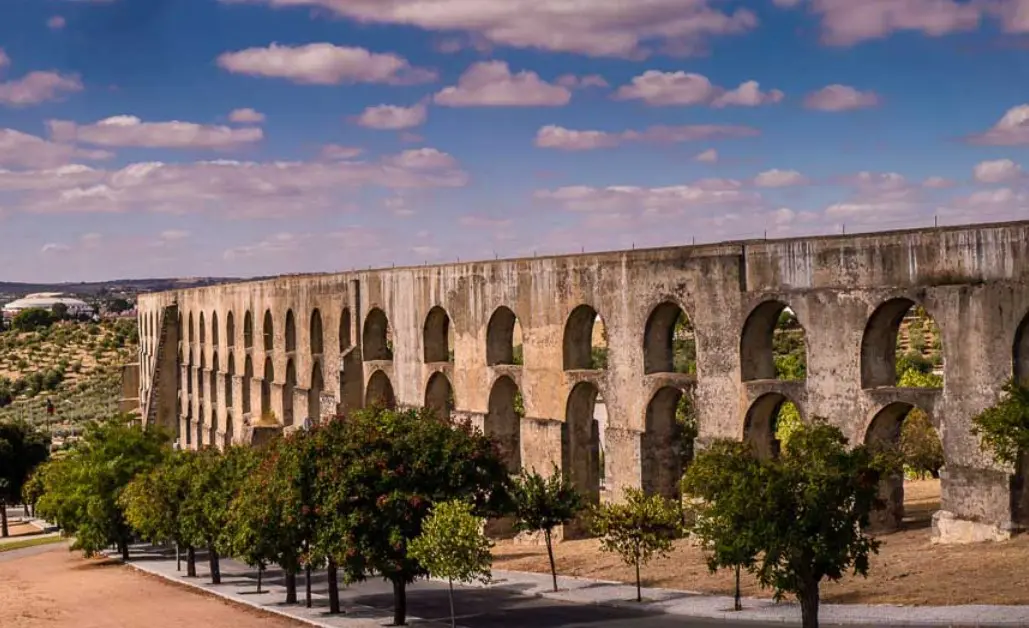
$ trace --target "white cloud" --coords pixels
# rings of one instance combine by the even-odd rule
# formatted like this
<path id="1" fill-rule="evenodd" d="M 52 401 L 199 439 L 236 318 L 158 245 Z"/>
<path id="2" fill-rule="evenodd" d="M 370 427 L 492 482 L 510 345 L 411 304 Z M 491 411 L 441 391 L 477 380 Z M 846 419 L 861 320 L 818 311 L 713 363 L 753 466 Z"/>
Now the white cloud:
<path id="1" fill-rule="evenodd" d="M 924 188 L 939 189 L 948 188 L 953 186 L 954 182 L 946 178 L 938 176 L 930 176 L 924 180 L 922 184 Z"/>
<path id="2" fill-rule="evenodd" d="M 455 107 L 496 106 L 564 106 L 571 100 L 571 93 L 568 88 L 543 81 L 535 72 L 523 71 L 513 74 L 507 63 L 500 61 L 488 61 L 474 64 L 460 76 L 457 86 L 447 86 L 435 95 L 434 102 L 439 105 Z"/>
<path id="3" fill-rule="evenodd" d="M 19 79 L 8 81 L 0 84 L 0 105 L 6 105 L 12 107 L 19 107 L 57 100 L 66 94 L 82 91 L 83 86 L 78 76 L 49 71 L 34 71 Z"/>
<path id="4" fill-rule="evenodd" d="M 66 20 L 64 17 L 57 15 L 50 17 L 47 21 L 47 25 L 50 29 L 55 30 L 59 30 L 63 29 L 66 25 Z"/>
<path id="5" fill-rule="evenodd" d="M 161 122 L 144 122 L 136 116 L 122 115 L 104 119 L 89 125 L 78 125 L 74 122 L 55 120 L 47 121 L 53 139 L 66 142 L 73 141 L 111 147 L 181 148 L 190 149 L 220 149 L 233 148 L 263 140 L 263 131 L 259 128 L 234 128 L 177 121 Z"/>
<path id="6" fill-rule="evenodd" d="M 363 127 L 382 130 L 400 130 L 414 128 L 423 125 L 427 118 L 427 107 L 423 102 L 409 107 L 396 106 L 384 104 L 366 108 L 362 114 L 356 118 L 357 124 Z"/>
<path id="7" fill-rule="evenodd" d="M 271 78 L 280 78 L 303 84 L 334 85 L 355 83 L 416 84 L 434 81 L 437 76 L 434 70 L 414 67 L 404 58 L 390 53 L 374 53 L 362 48 L 337 46 L 327 43 L 314 43 L 295 47 L 273 44 L 264 48 L 256 47 L 234 52 L 224 53 L 217 58 L 218 65 L 229 72 Z"/>
<path id="8" fill-rule="evenodd" d="M 679 185 L 666 187 L 648 188 L 633 186 L 612 186 L 600 188 L 587 186 L 569 186 L 551 190 L 538 190 L 534 195 L 537 199 L 556 203 L 568 211 L 594 213 L 627 211 L 666 215 L 670 213 L 677 214 L 693 208 L 727 205 L 756 205 L 761 201 L 760 196 L 753 192 L 737 189 L 712 189 L 705 186 Z"/>
<path id="9" fill-rule="evenodd" d="M 263 122 L 267 119 L 265 115 L 251 108 L 240 108 L 232 111 L 229 115 L 230 122 L 245 124 L 258 124 Z"/>
<path id="10" fill-rule="evenodd" d="M 108 159 L 114 155 L 106 151 L 79 149 L 69 144 L 50 141 L 12 129 L 0 129 L 0 167 L 15 167 L 39 169 L 57 168 L 78 159 L 95 160 Z"/>
<path id="11" fill-rule="evenodd" d="M 808 183 L 808 179 L 799 172 L 794 170 L 786 170 L 772 169 L 758 174 L 754 179 L 754 185 L 767 188 L 777 188 L 804 185 Z"/>
<path id="12" fill-rule="evenodd" d="M 861 91 L 850 86 L 838 84 L 832 84 L 809 94 L 805 97 L 804 106 L 810 109 L 832 112 L 839 112 L 874 107 L 880 103 L 880 97 L 873 91 Z"/>
<path id="13" fill-rule="evenodd" d="M 173 230 L 165 230 L 159 234 L 159 239 L 163 241 L 178 241 L 187 238 L 190 234 L 190 232 L 185 230 L 171 229 Z"/>
<path id="14" fill-rule="evenodd" d="M 788 208 L 779 208 L 772 213 L 775 224 L 780 225 L 787 225 L 792 223 L 796 218 L 796 212 Z"/>
<path id="15" fill-rule="evenodd" d="M 360 156 L 364 151 L 362 148 L 345 146 L 334 144 L 330 144 L 322 147 L 320 154 L 323 159 L 336 160 L 345 160 L 354 158 Z"/>
<path id="16" fill-rule="evenodd" d="M 983 133 L 972 136 L 968 139 L 971 143 L 985 145 L 1006 146 L 1029 145 L 1029 103 L 1010 108 L 995 125 Z"/>
<path id="17" fill-rule="evenodd" d="M 566 74 L 559 77 L 555 81 L 556 84 L 571 89 L 584 89 L 592 87 L 602 88 L 606 88 L 610 86 L 606 79 L 603 76 L 596 74 L 577 76 L 573 74 Z"/>
<path id="18" fill-rule="evenodd" d="M 712 148 L 704 151 L 698 154 L 694 157 L 695 161 L 703 163 L 716 163 L 719 159 L 719 155 L 716 149 Z"/>
<path id="19" fill-rule="evenodd" d="M 70 250 L 71 246 L 61 243 L 45 243 L 41 248 L 41 252 L 45 254 L 48 253 L 66 252 Z"/>
<path id="20" fill-rule="evenodd" d="M 157 162 L 132 164 L 118 170 L 97 170 L 81 168 L 76 174 L 71 167 L 63 179 L 52 171 L 25 171 L 12 178 L 0 170 L 0 188 L 18 192 L 16 206 L 29 213 L 85 213 L 147 211 L 179 213 L 212 211 L 235 215 L 281 216 L 319 208 L 336 209 L 353 198 L 354 189 L 369 187 L 391 190 L 462 187 L 467 184 L 468 176 L 451 156 L 431 148 L 422 148 L 373 161 L 253 162 L 222 160 L 174 164 Z"/>
<path id="21" fill-rule="evenodd" d="M 727 125 L 652 126 L 642 131 L 629 130 L 621 132 L 610 132 L 595 130 L 573 130 L 554 125 L 549 125 L 539 129 L 535 141 L 536 147 L 572 151 L 591 150 L 616 146 L 627 142 L 676 143 L 705 140 L 750 137 L 759 135 L 760 131 L 751 127 Z"/>
<path id="22" fill-rule="evenodd" d="M 731 90 L 713 85 L 707 77 L 694 73 L 649 70 L 633 78 L 630 84 L 620 87 L 613 96 L 617 100 L 641 100 L 652 106 L 673 106 L 707 105 L 718 108 L 729 106 L 757 106 L 781 102 L 785 95 L 779 90 L 761 91 L 757 81 L 748 81 Z"/>
<path id="23" fill-rule="evenodd" d="M 10 65 L 11 62 L 9 57 L 3 48 L 0 48 L 0 71 Z"/>
<path id="24" fill-rule="evenodd" d="M 286 232 L 279 232 L 255 244 L 235 247 L 226 250 L 222 255 L 226 260 L 230 260 L 295 252 L 299 251 L 303 245 L 313 238 L 313 234 L 297 234 Z"/>
<path id="25" fill-rule="evenodd" d="M 1008 183 L 1019 179 L 1024 175 L 1021 166 L 1009 159 L 999 159 L 1001 160 L 985 161 L 981 162 L 975 166 L 973 170 L 975 179 L 979 182 L 984 183 Z"/>
<path id="26" fill-rule="evenodd" d="M 643 5 L 623 0 L 589 0 L 588 5 L 547 0 L 505 0 L 501 2 L 471 2 L 465 0 L 261 0 L 220 0 L 225 3 L 252 3 L 284 8 L 302 6 L 324 8 L 361 23 L 395 24 L 413 26 L 437 32 L 458 31 L 473 35 L 493 44 L 560 52 L 570 52 L 596 56 L 641 57 L 656 51 L 680 55 L 705 53 L 712 37 L 745 33 L 755 28 L 758 22 L 755 12 L 747 9 L 723 10 L 719 3 L 708 0 L 649 0 Z"/>
<path id="27" fill-rule="evenodd" d="M 491 229 L 505 229 L 510 227 L 515 223 L 510 219 L 497 218 L 474 214 L 469 214 L 461 217 L 458 221 L 460 225 L 472 228 Z"/>

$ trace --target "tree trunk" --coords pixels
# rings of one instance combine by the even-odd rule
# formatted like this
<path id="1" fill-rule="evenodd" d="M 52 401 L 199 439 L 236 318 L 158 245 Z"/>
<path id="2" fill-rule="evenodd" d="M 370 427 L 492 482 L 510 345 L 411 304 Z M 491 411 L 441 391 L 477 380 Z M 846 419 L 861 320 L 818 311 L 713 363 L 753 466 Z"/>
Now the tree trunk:
<path id="1" fill-rule="evenodd" d="M 340 614 L 340 603 L 338 585 L 338 571 L 335 559 L 329 557 L 327 571 L 327 578 L 329 593 L 330 614 Z"/>
<path id="2" fill-rule="evenodd" d="M 305 567 L 305 601 L 307 609 L 312 607 L 312 569 L 309 563 Z"/>
<path id="3" fill-rule="evenodd" d="M 549 561 L 552 577 L 553 589 L 554 593 L 558 591 L 558 586 L 555 561 L 552 546 L 551 531 L 548 529 L 544 530 L 545 542 L 548 554 Z"/>
<path id="4" fill-rule="evenodd" d="M 735 567 L 735 579 L 734 602 L 734 611 L 742 611 L 741 596 L 741 586 L 740 582 L 741 566 L 737 564 Z"/>
<path id="5" fill-rule="evenodd" d="M 118 539 L 117 544 L 118 549 L 120 554 L 123 561 L 127 562 L 129 559 L 129 547 L 128 540 L 123 537 Z"/>
<path id="6" fill-rule="evenodd" d="M 211 583 L 215 585 L 221 584 L 220 563 L 219 555 L 213 546 L 209 546 L 208 551 L 211 576 Z"/>
<path id="7" fill-rule="evenodd" d="M 286 570 L 285 578 L 286 592 L 286 604 L 297 604 L 296 569 L 291 567 Z"/>
<path id="8" fill-rule="evenodd" d="M 451 628 L 456 628 L 456 618 L 454 606 L 453 589 L 453 583 L 452 579 L 448 579 L 449 589 L 449 599 L 451 618 Z"/>
<path id="9" fill-rule="evenodd" d="M 407 608 L 406 589 L 406 583 L 401 577 L 396 577 L 392 580 L 394 595 L 394 620 L 393 625 L 398 626 L 402 626 L 406 624 L 406 612 Z"/>
<path id="10" fill-rule="evenodd" d="M 636 559 L 634 563 L 635 568 L 636 582 L 637 598 L 637 602 L 642 602 L 640 569 L 639 560 L 640 559 Z"/>
<path id="11" fill-rule="evenodd" d="M 7 538 L 9 535 L 8 519 L 6 509 L 6 503 L 0 500 L 0 537 Z"/>
<path id="12" fill-rule="evenodd" d="M 263 562 L 259 563 L 258 562 L 257 583 L 257 589 L 256 593 L 261 595 L 262 591 L 262 579 L 264 568 Z"/>
<path id="13" fill-rule="evenodd" d="M 197 577 L 196 564 L 196 552 L 194 546 L 187 546 L 187 577 Z"/>
<path id="14" fill-rule="evenodd" d="M 816 582 L 803 585 L 802 590 L 798 595 L 801 606 L 802 620 L 802 628 L 818 628 L 819 625 L 818 616 L 820 597 L 819 592 L 819 584 Z"/>
<path id="15" fill-rule="evenodd" d="M 180 544 L 176 543 L 175 545 L 176 561 L 176 571 L 181 572 L 181 558 L 182 560 Z"/>

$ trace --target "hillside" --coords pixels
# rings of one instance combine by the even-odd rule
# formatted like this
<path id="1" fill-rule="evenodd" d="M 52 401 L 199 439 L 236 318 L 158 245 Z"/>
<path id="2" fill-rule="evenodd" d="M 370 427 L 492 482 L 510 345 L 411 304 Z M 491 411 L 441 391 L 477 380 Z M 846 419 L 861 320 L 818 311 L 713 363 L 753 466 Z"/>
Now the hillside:
<path id="1" fill-rule="evenodd" d="M 123 364 L 134 361 L 138 347 L 138 332 L 134 318 L 95 323 L 62 322 L 40 331 L 29 332 L 7 331 L 0 334 L 0 420 L 8 418 L 23 418 L 40 424 L 49 423 L 58 439 L 73 433 L 82 422 L 116 413 L 120 396 L 120 369 Z M 54 416 L 48 418 L 45 407 L 48 397 L 55 406 Z"/>
<path id="2" fill-rule="evenodd" d="M 126 294 L 131 295 L 140 293 L 199 287 L 237 281 L 241 280 L 234 278 L 195 277 L 193 278 L 160 278 L 115 280 L 95 282 L 57 283 L 34 283 L 0 282 L 0 304 L 6 299 L 10 300 L 28 294 L 42 292 L 58 292 L 76 295 L 80 297 L 110 294 Z"/>

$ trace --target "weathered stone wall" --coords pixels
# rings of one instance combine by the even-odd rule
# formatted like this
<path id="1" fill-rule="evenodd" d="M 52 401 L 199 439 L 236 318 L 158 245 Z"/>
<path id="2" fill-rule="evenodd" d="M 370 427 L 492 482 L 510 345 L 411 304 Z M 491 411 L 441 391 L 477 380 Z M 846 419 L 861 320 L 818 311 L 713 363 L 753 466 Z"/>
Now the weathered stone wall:
<path id="1" fill-rule="evenodd" d="M 617 496 L 626 485 L 665 490 L 675 475 L 671 424 L 677 392 L 690 390 L 699 414 L 700 444 L 717 437 L 766 439 L 774 413 L 785 398 L 795 402 L 803 417 L 823 416 L 840 426 L 854 443 L 864 441 L 873 419 L 881 410 L 916 405 L 928 411 L 941 433 L 947 461 L 943 485 L 943 510 L 936 531 L 941 540 L 1003 537 L 1013 522 L 1011 475 L 989 462 L 968 430 L 971 416 L 994 401 L 1001 385 L 1012 373 L 1017 330 L 1029 310 L 1029 223 L 754 242 L 299 276 L 141 296 L 141 404 L 155 423 L 175 427 L 188 445 L 250 440 L 257 425 L 301 424 L 311 413 L 323 418 L 379 397 L 404 405 L 433 405 L 469 416 L 512 443 L 518 464 L 539 469 L 562 463 L 576 482 L 594 492 L 597 437 L 590 431 L 597 392 L 606 404 L 605 496 Z M 922 304 L 942 329 L 945 383 L 942 390 L 898 390 L 892 380 L 895 315 L 912 304 Z M 793 310 L 806 331 L 808 377 L 802 382 L 775 381 L 771 353 L 772 328 L 784 305 Z M 669 338 L 663 302 L 683 308 L 696 329 L 697 377 L 671 373 L 658 356 Z M 582 324 L 595 318 L 586 305 L 602 317 L 609 346 L 607 370 L 593 371 L 583 361 L 596 330 Z M 510 365 L 510 336 L 502 307 L 517 316 L 525 362 Z M 524 418 L 510 413 L 510 384 L 508 378 L 522 395 Z M 265 351 L 265 315 L 271 319 L 271 351 Z M 244 320 L 251 316 L 253 343 L 247 348 Z M 439 350 L 452 337 L 453 363 Z M 320 342 L 311 320 L 316 309 L 320 319 Z M 381 335 L 382 313 L 388 321 L 390 332 Z M 655 469 L 655 477 L 641 479 L 644 468 Z M 447 404 L 447 382 L 453 391 L 453 408 Z M 177 398 L 177 416 L 168 416 Z"/>

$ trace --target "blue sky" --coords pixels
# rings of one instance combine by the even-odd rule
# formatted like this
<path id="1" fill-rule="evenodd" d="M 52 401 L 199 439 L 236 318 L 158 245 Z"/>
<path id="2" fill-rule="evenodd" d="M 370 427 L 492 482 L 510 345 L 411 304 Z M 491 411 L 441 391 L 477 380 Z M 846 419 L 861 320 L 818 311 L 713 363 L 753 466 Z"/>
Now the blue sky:
<path id="1" fill-rule="evenodd" d="M 1024 174 L 1029 134 L 1029 0 L 636 0 L 47 0 L 8 0 L 0 10 L 0 263 L 8 280 L 57 281 L 172 275 L 240 276 L 688 243 L 763 236 L 776 237 L 1029 218 L 1029 175 Z"/>

